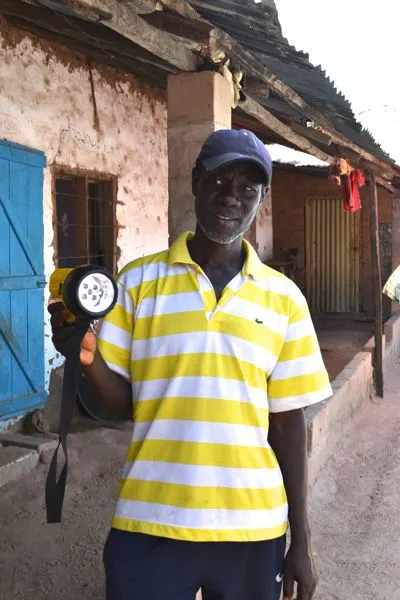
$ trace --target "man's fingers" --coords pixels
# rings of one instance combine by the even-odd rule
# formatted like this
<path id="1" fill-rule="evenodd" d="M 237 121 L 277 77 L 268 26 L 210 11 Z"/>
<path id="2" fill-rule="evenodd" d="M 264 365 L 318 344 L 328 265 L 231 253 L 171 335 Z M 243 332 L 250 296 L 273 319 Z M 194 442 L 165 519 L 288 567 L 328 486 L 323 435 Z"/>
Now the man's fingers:
<path id="1" fill-rule="evenodd" d="M 310 600 L 311 596 L 308 589 L 300 584 L 298 584 L 297 589 L 297 596 L 296 600 Z"/>
<path id="2" fill-rule="evenodd" d="M 52 302 L 47 306 L 48 311 L 51 315 L 58 311 L 66 309 L 63 303 L 58 301 L 56 302 Z"/>
<path id="3" fill-rule="evenodd" d="M 284 575 L 283 582 L 283 600 L 292 600 L 294 592 L 294 582 L 295 584 L 294 578 L 290 575 Z"/>
<path id="4" fill-rule="evenodd" d="M 52 312 L 50 312 L 50 308 L 49 306 L 49 311 L 51 315 L 50 322 L 52 329 L 55 329 L 63 327 L 65 321 L 69 314 L 65 307 L 61 304 L 61 308 L 55 309 L 54 308 Z"/>
<path id="5" fill-rule="evenodd" d="M 315 591 L 317 583 L 313 583 L 310 587 L 310 585 L 303 585 L 300 583 L 298 583 L 297 588 L 297 596 L 296 600 L 311 600 L 314 596 Z"/>

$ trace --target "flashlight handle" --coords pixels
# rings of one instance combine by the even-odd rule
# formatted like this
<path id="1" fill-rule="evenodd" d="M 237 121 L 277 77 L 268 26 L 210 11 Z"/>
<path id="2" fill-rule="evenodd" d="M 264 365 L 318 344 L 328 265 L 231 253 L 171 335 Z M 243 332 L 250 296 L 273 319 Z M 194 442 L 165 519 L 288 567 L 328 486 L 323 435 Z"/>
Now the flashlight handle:
<path id="1" fill-rule="evenodd" d="M 71 350 L 65 361 L 61 403 L 59 434 L 59 443 L 53 455 L 50 465 L 46 482 L 45 494 L 47 521 L 49 523 L 57 523 L 61 522 L 62 510 L 67 479 L 68 465 L 67 436 L 72 422 L 82 367 L 80 363 L 80 350 L 82 340 L 90 325 L 89 319 L 78 319 L 73 332 L 70 346 Z M 57 478 L 57 471 L 58 453 L 61 446 L 64 454 L 65 462 L 58 479 Z"/>

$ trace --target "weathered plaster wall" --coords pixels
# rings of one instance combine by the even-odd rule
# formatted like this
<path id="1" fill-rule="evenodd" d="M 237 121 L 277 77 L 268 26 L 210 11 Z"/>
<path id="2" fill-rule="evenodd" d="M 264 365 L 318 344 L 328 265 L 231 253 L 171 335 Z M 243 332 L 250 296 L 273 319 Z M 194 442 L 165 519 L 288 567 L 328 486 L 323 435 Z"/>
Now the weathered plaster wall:
<path id="1" fill-rule="evenodd" d="M 48 165 L 45 170 L 43 197 L 45 237 L 44 252 L 46 276 L 54 269 L 52 173 L 56 167 L 111 174 L 117 178 L 118 189 L 117 196 L 118 245 L 120 252 L 118 268 L 131 259 L 165 248 L 168 243 L 168 183 L 166 101 L 163 93 L 144 86 L 136 78 L 99 65 L 92 65 L 94 98 L 92 93 L 87 59 L 58 45 L 42 41 L 34 36 L 10 27 L 0 18 L 0 138 L 41 150 L 45 153 Z M 47 315 L 45 310 L 46 352 L 46 376 L 48 381 L 52 369 L 62 361 L 56 356 L 49 338 Z"/>

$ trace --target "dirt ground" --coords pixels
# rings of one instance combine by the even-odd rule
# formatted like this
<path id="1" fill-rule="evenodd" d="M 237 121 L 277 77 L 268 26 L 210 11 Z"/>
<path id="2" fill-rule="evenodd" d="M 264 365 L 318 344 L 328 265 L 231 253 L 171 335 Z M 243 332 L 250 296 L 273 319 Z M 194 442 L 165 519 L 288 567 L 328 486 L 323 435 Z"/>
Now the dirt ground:
<path id="1" fill-rule="evenodd" d="M 102 567 L 102 547 L 107 533 L 114 508 L 118 487 L 118 481 L 130 436 L 130 431 L 127 427 L 122 430 L 114 429 L 98 429 L 78 432 L 69 436 L 69 477 L 63 511 L 63 520 L 61 524 L 46 524 L 44 500 L 44 485 L 49 465 L 40 464 L 37 469 L 23 479 L 0 489 L 0 598 L 6 600 L 98 600 L 104 597 L 104 585 Z"/>
<path id="2" fill-rule="evenodd" d="M 351 436 L 343 441 L 343 446 L 329 462 L 314 488 L 312 496 L 312 512 L 315 550 L 320 576 L 316 600 L 392 600 L 400 597 L 400 526 L 398 494 L 400 487 L 400 410 L 399 405 L 400 371 L 397 365 L 393 370 L 387 383 L 385 400 L 372 403 L 364 409 Z M 48 466 L 42 464 L 27 477 L 0 490 L 0 598 L 7 600 L 99 600 L 105 596 L 102 566 L 102 548 L 114 507 L 119 478 L 130 433 L 129 427 L 118 429 L 94 429 L 76 432 L 70 436 L 70 475 L 64 508 L 63 524 L 48 526 L 45 522 L 44 499 L 44 484 Z"/>
<path id="3" fill-rule="evenodd" d="M 315 548 L 319 570 L 320 580 L 317 596 L 317 600 L 392 600 L 400 598 L 400 530 L 399 501 L 400 479 L 400 369 L 397 363 L 386 380 L 384 400 L 378 399 L 366 406 L 360 415 L 353 431 L 343 442 L 343 446 L 330 460 L 313 489 L 312 500 L 312 513 Z"/>

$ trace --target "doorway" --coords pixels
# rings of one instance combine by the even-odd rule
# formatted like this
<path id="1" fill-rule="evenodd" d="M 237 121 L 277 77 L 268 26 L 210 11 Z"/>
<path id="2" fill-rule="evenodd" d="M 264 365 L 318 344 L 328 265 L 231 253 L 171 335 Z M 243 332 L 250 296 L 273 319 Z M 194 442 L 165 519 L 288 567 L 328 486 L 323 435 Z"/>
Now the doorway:
<path id="1" fill-rule="evenodd" d="M 359 313 L 359 250 L 360 228 L 360 211 L 352 213 L 344 212 L 342 198 L 325 197 L 309 199 L 306 203 L 306 267 L 307 297 L 312 313 Z"/>

